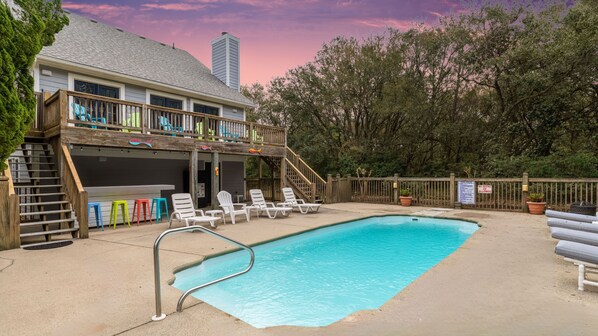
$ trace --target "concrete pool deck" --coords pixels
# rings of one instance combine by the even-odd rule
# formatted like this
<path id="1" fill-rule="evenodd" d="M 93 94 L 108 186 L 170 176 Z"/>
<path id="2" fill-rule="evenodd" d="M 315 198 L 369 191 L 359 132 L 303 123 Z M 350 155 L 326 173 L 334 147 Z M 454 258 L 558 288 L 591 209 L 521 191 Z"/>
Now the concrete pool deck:
<path id="1" fill-rule="evenodd" d="M 463 210 L 449 210 L 439 216 L 476 220 L 482 227 L 462 247 L 415 281 L 378 310 L 360 311 L 327 327 L 315 328 L 283 327 L 257 329 L 194 298 L 187 299 L 183 313 L 174 313 L 181 292 L 165 284 L 176 267 L 200 260 L 205 256 L 233 248 L 218 240 L 198 232 L 177 234 L 163 240 L 161 252 L 163 311 L 169 316 L 161 322 L 149 321 L 155 311 L 154 298 L 152 246 L 156 237 L 168 227 L 167 223 L 108 229 L 102 233 L 91 229 L 90 239 L 80 240 L 69 246 L 52 250 L 30 251 L 19 249 L 0 252 L 0 335 L 314 335 L 429 335 L 433 334 L 518 335 L 594 335 L 598 327 L 598 290 L 589 286 L 586 292 L 577 291 L 577 268 L 554 254 L 555 240 L 551 239 L 546 224 L 546 217 L 515 213 Z M 290 218 L 271 220 L 266 218 L 218 226 L 218 232 L 247 244 L 251 244 L 342 221 L 380 214 L 435 214 L 430 208 L 354 203 L 324 205 L 319 213 L 307 215 L 293 214 Z"/>

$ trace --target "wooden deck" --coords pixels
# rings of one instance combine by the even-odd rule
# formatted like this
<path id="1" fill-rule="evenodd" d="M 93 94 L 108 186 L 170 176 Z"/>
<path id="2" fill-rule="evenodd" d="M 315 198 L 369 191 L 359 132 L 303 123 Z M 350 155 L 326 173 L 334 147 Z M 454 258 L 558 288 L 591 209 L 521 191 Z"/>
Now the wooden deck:
<path id="1" fill-rule="evenodd" d="M 38 115 L 29 135 L 49 138 L 60 135 L 61 143 L 126 148 L 140 148 L 156 150 L 214 152 L 226 154 L 257 155 L 280 157 L 285 156 L 286 130 L 280 127 L 275 127 L 199 113 L 191 112 L 64 90 L 60 90 L 50 97 L 38 100 Z"/>

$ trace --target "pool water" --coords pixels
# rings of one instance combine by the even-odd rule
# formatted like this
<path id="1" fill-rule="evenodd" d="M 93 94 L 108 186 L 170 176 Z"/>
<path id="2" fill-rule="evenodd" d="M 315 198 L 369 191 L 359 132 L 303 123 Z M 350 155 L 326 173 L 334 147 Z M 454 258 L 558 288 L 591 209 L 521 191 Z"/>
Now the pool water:
<path id="1" fill-rule="evenodd" d="M 195 292 L 193 296 L 258 328 L 283 325 L 304 326 L 326 326 L 360 310 L 378 308 L 417 278 L 461 246 L 468 237 L 479 228 L 476 224 L 464 221 L 406 216 L 385 216 L 364 219 L 320 229 L 260 245 L 255 247 L 255 263 L 253 269 L 245 274 Z M 250 258 L 245 250 L 209 259 L 197 266 L 178 272 L 173 286 L 184 291 L 197 285 L 244 269 Z"/>

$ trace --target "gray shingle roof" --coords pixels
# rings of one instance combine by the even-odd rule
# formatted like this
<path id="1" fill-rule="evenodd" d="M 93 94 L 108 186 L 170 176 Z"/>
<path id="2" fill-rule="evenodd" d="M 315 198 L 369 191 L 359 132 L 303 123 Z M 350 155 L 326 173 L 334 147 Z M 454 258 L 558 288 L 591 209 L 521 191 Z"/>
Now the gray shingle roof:
<path id="1" fill-rule="evenodd" d="M 252 101 L 235 90 L 228 87 L 213 75 L 209 69 L 186 51 L 169 46 L 153 40 L 142 38 L 135 34 L 119 30 L 115 27 L 100 23 L 75 14 L 69 14 L 70 24 L 57 34 L 54 45 L 42 48 L 41 55 L 105 70 L 173 86 L 245 105 L 253 105 Z"/>

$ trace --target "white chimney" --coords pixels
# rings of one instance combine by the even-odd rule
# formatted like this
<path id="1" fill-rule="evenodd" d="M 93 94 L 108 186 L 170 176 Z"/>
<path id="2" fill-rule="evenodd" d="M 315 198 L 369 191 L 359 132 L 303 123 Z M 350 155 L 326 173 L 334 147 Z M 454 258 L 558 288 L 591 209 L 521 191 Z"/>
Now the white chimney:
<path id="1" fill-rule="evenodd" d="M 215 39 L 211 42 L 212 48 L 212 74 L 214 75 L 228 86 L 240 92 L 240 42 L 238 38 L 225 32 L 223 32 L 221 36 Z"/>

